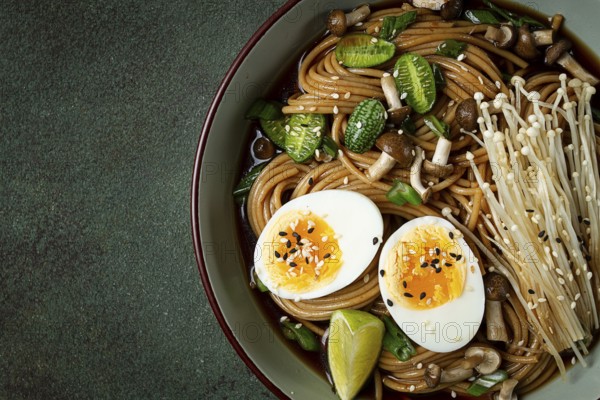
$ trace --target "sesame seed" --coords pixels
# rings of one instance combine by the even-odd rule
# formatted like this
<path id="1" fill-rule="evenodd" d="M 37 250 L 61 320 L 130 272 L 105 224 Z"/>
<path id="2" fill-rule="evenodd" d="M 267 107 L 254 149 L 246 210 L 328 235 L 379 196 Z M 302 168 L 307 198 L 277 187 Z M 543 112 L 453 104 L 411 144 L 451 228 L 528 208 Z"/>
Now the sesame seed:
<path id="1" fill-rule="evenodd" d="M 436 258 L 437 259 L 433 259 L 431 262 L 431 264 L 436 265 L 434 264 L 439 264 L 440 260 Z"/>
<path id="2" fill-rule="evenodd" d="M 300 323 L 296 324 L 295 327 L 296 329 L 300 329 L 302 326 L 302 324 Z"/>
<path id="3" fill-rule="evenodd" d="M 380 240 L 376 237 L 374 237 L 372 241 L 373 243 L 373 245 L 377 245 L 379 241 Z"/>
<path id="4" fill-rule="evenodd" d="M 294 268 L 298 265 L 294 262 L 290 262 L 289 264 L 291 268 Z"/>
<path id="5" fill-rule="evenodd" d="M 452 398 L 456 398 L 457 397 L 457 393 L 455 391 L 451 391 L 451 396 Z"/>
<path id="6" fill-rule="evenodd" d="M 280 322 L 282 323 L 288 320 L 288 317 L 287 316 L 283 316 L 280 318 Z"/>
<path id="7" fill-rule="evenodd" d="M 418 363 L 416 367 L 418 369 L 422 369 L 423 368 L 423 364 L 422 363 Z"/>
<path id="8" fill-rule="evenodd" d="M 565 299 L 565 297 L 561 295 L 559 295 L 558 297 L 557 295 L 557 300 L 562 301 L 566 300 Z"/>
<path id="9" fill-rule="evenodd" d="M 356 124 L 356 126 L 358 129 L 362 128 L 362 122 L 360 121 L 359 120 Z"/>
<path id="10" fill-rule="evenodd" d="M 410 293 L 406 292 L 405 291 L 404 296 L 408 298 L 413 298 L 414 296 Z"/>
<path id="11" fill-rule="evenodd" d="M 344 99 L 349 99 L 351 97 L 351 93 L 350 92 L 346 92 L 344 96 Z"/>
<path id="12" fill-rule="evenodd" d="M 453 232 L 449 232 L 449 236 L 452 241 L 454 238 L 454 233 Z"/>
<path id="13" fill-rule="evenodd" d="M 581 294 L 579 293 L 577 293 L 574 299 L 576 301 L 577 301 L 581 298 Z"/>
<path id="14" fill-rule="evenodd" d="M 279 236 L 287 236 L 287 232 L 281 231 L 280 233 L 279 231 Z"/>
<path id="15" fill-rule="evenodd" d="M 411 385 L 409 388 L 410 393 L 411 392 L 414 392 L 416 389 L 415 385 Z"/>
<path id="16" fill-rule="evenodd" d="M 334 80 L 338 80 L 341 78 L 338 76 L 332 76 L 331 79 Z"/>
<path id="17" fill-rule="evenodd" d="M 528 292 L 528 293 L 532 295 L 536 293 L 535 292 L 533 289 L 529 289 Z"/>
<path id="18" fill-rule="evenodd" d="M 547 302 L 547 299 L 545 298 L 539 298 L 538 301 L 539 303 L 543 303 Z"/>
<path id="19" fill-rule="evenodd" d="M 451 267 L 454 265 L 450 263 L 445 263 L 445 266 L 447 267 Z"/>
<path id="20" fill-rule="evenodd" d="M 327 242 L 328 240 L 328 236 L 323 236 L 322 239 L 323 242 Z"/>
<path id="21" fill-rule="evenodd" d="M 426 296 L 426 292 L 422 292 L 420 295 L 420 300 L 423 300 Z"/>
<path id="22" fill-rule="evenodd" d="M 347 177 L 345 177 L 343 181 L 344 186 L 345 185 L 348 185 L 349 181 L 349 178 Z"/>
<path id="23" fill-rule="evenodd" d="M 462 259 L 462 255 L 460 253 L 458 256 L 457 254 L 456 260 L 459 261 Z"/>
<path id="24" fill-rule="evenodd" d="M 320 268 L 324 266 L 324 261 L 322 260 L 317 264 L 317 268 Z"/>
<path id="25" fill-rule="evenodd" d="M 387 305 L 390 307 L 391 307 L 393 306 L 393 302 L 392 301 L 388 299 L 387 301 Z"/>
<path id="26" fill-rule="evenodd" d="M 576 357 L 573 357 L 571 360 L 571 364 L 574 365 L 576 364 Z"/>
<path id="27" fill-rule="evenodd" d="M 574 300 L 571 304 L 571 309 L 575 309 L 577 306 L 576 302 Z"/>
<path id="28" fill-rule="evenodd" d="M 366 275 L 363 280 L 365 282 L 363 283 L 368 283 L 370 279 L 370 276 L 368 275 Z"/>
<path id="29" fill-rule="evenodd" d="M 442 272 L 442 268 L 436 268 L 436 273 L 438 274 Z"/>
<path id="30" fill-rule="evenodd" d="M 275 251 L 274 254 L 276 258 L 280 258 L 281 256 L 281 254 L 277 251 Z"/>
<path id="31" fill-rule="evenodd" d="M 584 220 L 583 218 L 583 222 L 584 224 L 589 226 L 590 225 L 591 225 L 590 219 L 589 218 L 585 218 Z"/>
<path id="32" fill-rule="evenodd" d="M 340 97 L 338 93 L 332 93 L 331 96 L 333 99 L 339 99 L 339 97 Z"/>
<path id="33" fill-rule="evenodd" d="M 544 237 L 546 233 L 545 230 L 542 230 L 542 231 L 538 233 L 538 238 L 542 238 Z"/>
<path id="34" fill-rule="evenodd" d="M 338 114 L 339 112 L 339 108 L 336 106 L 334 106 L 333 111 L 334 114 Z"/>
<path id="35" fill-rule="evenodd" d="M 426 262 L 425 262 L 421 264 L 421 268 L 426 268 L 430 265 Z"/>
<path id="36" fill-rule="evenodd" d="M 385 276 L 385 270 L 380 270 L 380 276 L 383 277 Z"/>
<path id="37" fill-rule="evenodd" d="M 452 258 L 456 258 L 458 256 L 454 253 L 449 253 L 449 254 Z"/>

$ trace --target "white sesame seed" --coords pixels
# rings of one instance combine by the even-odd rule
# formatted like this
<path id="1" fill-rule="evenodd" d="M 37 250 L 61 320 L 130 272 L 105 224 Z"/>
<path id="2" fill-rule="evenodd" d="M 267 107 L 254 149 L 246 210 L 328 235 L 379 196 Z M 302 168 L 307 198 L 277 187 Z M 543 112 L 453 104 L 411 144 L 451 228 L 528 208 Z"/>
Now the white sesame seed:
<path id="1" fill-rule="evenodd" d="M 517 345 L 518 347 L 519 345 L 519 347 L 524 345 L 524 340 L 522 340 L 518 342 Z"/>
<path id="2" fill-rule="evenodd" d="M 555 270 L 557 274 L 558 274 L 562 276 L 564 276 L 564 274 L 562 270 L 558 268 L 555 269 Z"/>
<path id="3" fill-rule="evenodd" d="M 559 295 L 558 297 L 557 295 L 557 300 L 562 301 L 566 300 L 565 299 L 565 297 L 561 295 Z"/>
<path id="4" fill-rule="evenodd" d="M 571 364 L 574 365 L 576 364 L 576 357 L 573 357 L 571 360 Z"/>
<path id="5" fill-rule="evenodd" d="M 360 121 L 359 120 L 356 124 L 356 126 L 358 129 L 362 128 L 362 122 Z"/>
<path id="6" fill-rule="evenodd" d="M 334 80 L 338 80 L 341 78 L 338 76 L 332 76 L 331 79 Z"/>
<path id="7" fill-rule="evenodd" d="M 290 125 L 285 125 L 285 128 L 286 132 L 289 132 L 291 128 Z"/>
<path id="8" fill-rule="evenodd" d="M 325 262 L 322 260 L 317 264 L 317 268 L 322 268 L 324 266 Z"/>
<path id="9" fill-rule="evenodd" d="M 408 94 L 409 93 L 406 92 L 402 93 L 400 98 L 401 100 L 405 100 L 407 98 Z"/>
<path id="10" fill-rule="evenodd" d="M 310 107 L 309 110 L 309 111 L 313 112 L 317 110 L 317 107 L 313 106 L 314 107 Z"/>
<path id="11" fill-rule="evenodd" d="M 334 114 L 338 114 L 339 112 L 339 108 L 336 106 L 334 106 L 333 111 Z"/>
<path id="12" fill-rule="evenodd" d="M 365 284 L 369 282 L 370 278 L 371 277 L 367 274 L 364 278 L 364 280 L 363 278 Z"/>
<path id="13" fill-rule="evenodd" d="M 451 391 L 451 396 L 452 398 L 456 398 L 457 397 L 457 393 L 455 391 Z"/>
<path id="14" fill-rule="evenodd" d="M 346 92 L 344 96 L 344 99 L 350 99 L 351 95 L 351 94 L 350 92 Z"/>
<path id="15" fill-rule="evenodd" d="M 340 97 L 338 93 L 333 93 L 332 92 L 331 97 L 335 99 L 339 99 L 339 97 Z"/>
<path id="16" fill-rule="evenodd" d="M 396 78 L 399 76 L 399 71 L 397 70 L 395 70 L 393 74 L 393 77 Z"/>
<path id="17" fill-rule="evenodd" d="M 416 367 L 418 369 L 422 369 L 423 368 L 423 364 L 422 363 L 418 363 Z"/>
<path id="18" fill-rule="evenodd" d="M 563 278 L 559 278 L 558 280 L 559 284 L 564 285 L 565 285 L 566 282 L 565 281 Z"/>
<path id="19" fill-rule="evenodd" d="M 300 323 L 296 324 L 295 327 L 296 329 L 300 329 L 302 326 L 302 324 Z"/>
<path id="20" fill-rule="evenodd" d="M 410 393 L 411 392 L 414 392 L 416 389 L 415 385 L 411 385 L 409 388 Z"/>
<path id="21" fill-rule="evenodd" d="M 539 298 L 538 301 L 539 303 L 543 303 L 547 302 L 547 299 L 545 298 Z"/>
<path id="22" fill-rule="evenodd" d="M 457 58 L 458 61 L 463 61 L 466 57 L 466 55 L 464 54 L 460 54 Z"/>
<path id="23" fill-rule="evenodd" d="M 373 43 L 377 43 L 378 41 L 378 39 L 374 37 L 371 39 L 372 44 Z"/>
<path id="24" fill-rule="evenodd" d="M 321 127 L 319 126 L 314 128 L 313 127 L 312 132 L 313 132 L 315 133 L 320 131 L 321 129 Z"/>
<path id="25" fill-rule="evenodd" d="M 288 320 L 288 317 L 287 316 L 283 316 L 280 318 L 280 322 L 282 323 Z"/>
<path id="26" fill-rule="evenodd" d="M 590 280 L 591 280 L 593 276 L 592 272 L 588 272 L 587 275 L 587 279 Z"/>
<path id="27" fill-rule="evenodd" d="M 348 185 L 349 181 L 349 178 L 347 177 L 345 177 L 343 181 L 344 185 Z"/>

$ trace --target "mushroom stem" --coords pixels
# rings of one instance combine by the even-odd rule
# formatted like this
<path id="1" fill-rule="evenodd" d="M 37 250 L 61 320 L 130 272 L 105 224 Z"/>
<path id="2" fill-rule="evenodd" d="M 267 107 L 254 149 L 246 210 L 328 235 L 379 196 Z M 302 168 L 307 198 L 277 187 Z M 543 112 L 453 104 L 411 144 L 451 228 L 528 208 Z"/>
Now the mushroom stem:
<path id="1" fill-rule="evenodd" d="M 352 26 L 366 19 L 370 14 L 370 8 L 368 4 L 364 4 L 350 12 L 351 13 L 346 14 L 346 20 L 347 26 Z"/>
<path id="2" fill-rule="evenodd" d="M 396 163 L 395 159 L 383 151 L 380 156 L 368 169 L 366 173 L 367 178 L 371 181 L 377 181 L 393 168 Z"/>
<path id="3" fill-rule="evenodd" d="M 449 1 L 447 0 L 412 0 L 412 2 L 411 2 L 414 7 L 430 9 L 431 10 L 438 11 L 441 9 L 442 5 Z"/>
<path id="4" fill-rule="evenodd" d="M 502 384 L 499 392 L 493 395 L 494 400 L 517 400 L 517 396 L 513 392 L 519 381 L 515 379 L 506 379 Z"/>
<path id="5" fill-rule="evenodd" d="M 393 76 L 389 74 L 385 74 L 381 79 L 381 86 L 389 108 L 389 110 L 393 109 L 397 109 L 402 107 L 402 103 L 400 99 L 399 93 Z"/>
<path id="6" fill-rule="evenodd" d="M 478 365 L 483 361 L 483 355 L 481 354 L 476 354 L 466 358 L 462 361 L 461 366 L 463 369 L 473 368 Z"/>
<path id="7" fill-rule="evenodd" d="M 554 41 L 554 31 L 551 29 L 543 29 L 545 30 L 540 30 L 532 32 L 533 38 L 536 46 L 543 46 L 552 44 Z"/>
<path id="8" fill-rule="evenodd" d="M 594 76 L 590 73 L 580 64 L 569 53 L 565 52 L 556 62 L 564 68 L 569 72 L 576 78 L 588 83 L 592 86 L 597 85 L 600 81 Z"/>
<path id="9" fill-rule="evenodd" d="M 491 341 L 495 341 L 508 342 L 508 335 L 502 312 L 502 304 L 500 301 L 486 300 L 485 310 L 487 331 L 487 339 Z"/>
<path id="10" fill-rule="evenodd" d="M 427 187 L 426 189 L 421 182 L 421 170 L 423 162 L 425 158 L 424 150 L 420 147 L 416 147 L 415 150 L 416 154 L 412 165 L 411 166 L 410 182 L 412 187 L 418 192 L 422 199 L 424 204 L 427 202 L 431 194 L 431 188 Z"/>
<path id="11" fill-rule="evenodd" d="M 459 382 L 467 379 L 473 376 L 473 369 L 466 369 L 457 367 L 452 369 L 442 370 L 440 382 L 443 383 L 448 383 Z"/>
<path id="12" fill-rule="evenodd" d="M 440 137 L 438 140 L 434 154 L 432 160 L 434 164 L 442 165 L 443 166 L 447 164 L 452 146 L 452 142 L 447 139 Z"/>
<path id="13" fill-rule="evenodd" d="M 556 14 L 552 17 L 551 22 L 551 28 L 556 34 L 561 28 L 564 20 L 564 16 L 561 14 Z"/>

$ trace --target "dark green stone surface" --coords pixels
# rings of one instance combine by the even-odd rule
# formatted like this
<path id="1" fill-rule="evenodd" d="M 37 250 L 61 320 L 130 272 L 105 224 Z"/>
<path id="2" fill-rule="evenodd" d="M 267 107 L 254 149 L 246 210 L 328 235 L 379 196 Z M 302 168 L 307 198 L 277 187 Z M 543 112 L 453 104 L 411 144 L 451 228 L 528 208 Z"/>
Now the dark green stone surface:
<path id="1" fill-rule="evenodd" d="M 189 216 L 189 196 L 193 160 L 201 126 L 213 95 L 232 60 L 251 35 L 284 1 L 280 0 L 96 1 L 4 1 L 0 9 L 0 355 L 0 399 L 142 398 L 147 399 L 261 399 L 273 397 L 241 362 L 221 332 L 201 286 L 193 254 Z"/>

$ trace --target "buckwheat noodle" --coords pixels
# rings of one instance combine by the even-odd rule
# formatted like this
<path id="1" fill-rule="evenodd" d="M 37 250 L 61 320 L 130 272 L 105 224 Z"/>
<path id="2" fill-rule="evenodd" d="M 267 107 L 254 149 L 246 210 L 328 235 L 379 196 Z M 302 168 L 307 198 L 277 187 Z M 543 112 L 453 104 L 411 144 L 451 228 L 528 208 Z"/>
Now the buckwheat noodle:
<path id="1" fill-rule="evenodd" d="M 589 85 L 567 80 L 558 70 L 537 71 L 512 52 L 499 49 L 483 38 L 487 25 L 475 25 L 465 21 L 444 21 L 434 12 L 417 8 L 417 20 L 395 39 L 398 54 L 413 52 L 440 66 L 447 80 L 431 113 L 450 125 L 452 140 L 451 162 L 456 168 L 445 180 L 426 175 L 422 179 L 432 187 L 433 195 L 426 204 L 397 206 L 385 199 L 394 178 L 409 182 L 410 171 L 396 167 L 380 181 L 370 182 L 363 171 L 378 159 L 380 152 L 371 150 L 363 154 L 352 153 L 344 145 L 344 134 L 349 115 L 360 102 L 368 98 L 385 99 L 379 78 L 395 64 L 396 58 L 376 68 L 345 68 L 336 59 L 333 49 L 340 38 L 328 35 L 306 55 L 299 69 L 298 83 L 302 91 L 289 99 L 283 110 L 287 114 L 312 112 L 332 115 L 331 135 L 341 149 L 338 157 L 330 162 L 295 163 L 284 153 L 270 161 L 255 182 L 248 196 L 247 215 L 252 230 L 258 236 L 274 213 L 288 199 L 323 190 L 341 189 L 359 192 L 374 201 L 384 215 L 385 239 L 404 221 L 425 215 L 447 216 L 460 226 L 486 272 L 495 270 L 506 276 L 512 284 L 511 294 L 501 307 L 510 337 L 507 344 L 491 344 L 480 331 L 473 342 L 495 347 L 502 356 L 504 369 L 519 382 L 518 393 L 527 393 L 541 386 L 559 370 L 564 371 L 563 357 L 566 350 L 582 362 L 591 338 L 598 328 L 598 246 L 592 238 L 598 237 L 597 204 L 586 205 L 577 195 L 567 196 L 570 204 L 554 204 L 556 215 L 566 221 L 574 219 L 575 233 L 587 239 L 577 255 L 556 259 L 553 267 L 561 270 L 558 275 L 551 271 L 543 275 L 511 257 L 507 244 L 518 239 L 538 241 L 538 231 L 527 231 L 514 238 L 503 209 L 522 205 L 506 203 L 512 195 L 503 184 L 496 185 L 491 161 L 502 163 L 502 153 L 485 134 L 486 130 L 517 133 L 529 115 L 540 115 L 548 121 L 548 130 L 563 130 L 562 142 L 545 147 L 533 136 L 528 146 L 548 157 L 570 144 L 587 146 L 587 162 L 581 162 L 576 147 L 563 161 L 570 175 L 579 168 L 594 175 L 586 181 L 587 191 L 596 196 L 598 128 L 585 118 L 581 109 L 569 114 L 556 106 L 573 101 L 589 106 Z M 315 300 L 293 301 L 269 295 L 286 314 L 293 316 L 318 335 L 323 335 L 332 312 L 339 309 L 363 309 L 379 315 L 388 313 L 379 293 L 377 267 L 379 254 L 356 281 L 338 292 Z M 465 394 L 470 381 L 446 384 L 430 389 L 423 378 L 426 365 L 435 363 L 445 369 L 464 362 L 464 349 L 446 353 L 437 353 L 418 347 L 416 355 L 404 363 L 383 350 L 375 375 L 377 397 L 381 397 L 381 384 L 398 392 L 426 393 L 442 390 Z M 484 105 L 479 130 L 473 134 L 462 131 L 455 118 L 456 107 L 462 100 L 475 97 L 489 105 L 501 94 L 505 100 L 503 112 L 492 114 Z M 406 5 L 374 12 L 355 31 L 378 33 L 384 16 L 403 14 L 413 8 Z M 438 140 L 420 117 L 415 119 L 417 131 L 412 136 L 414 143 L 424 149 L 430 159 Z M 438 46 L 449 38 L 468 43 L 461 60 L 435 55 Z M 589 142 L 577 141 L 570 132 L 583 127 L 571 120 L 573 116 L 588 127 Z M 501 70 L 515 76 L 512 91 L 504 81 Z M 570 176 L 548 176 L 554 182 L 574 184 Z M 501 148 L 524 149 L 526 143 L 513 140 Z M 533 286 L 548 299 L 538 298 L 527 293 Z M 512 216 L 517 225 L 527 218 L 524 210 L 519 217 Z M 524 204 L 536 200 L 525 194 L 519 193 Z M 588 224 L 581 224 L 582 209 Z M 560 251 L 555 242 L 550 250 Z M 537 219 L 551 219 L 547 214 Z M 538 98 L 531 101 L 532 92 Z"/>

